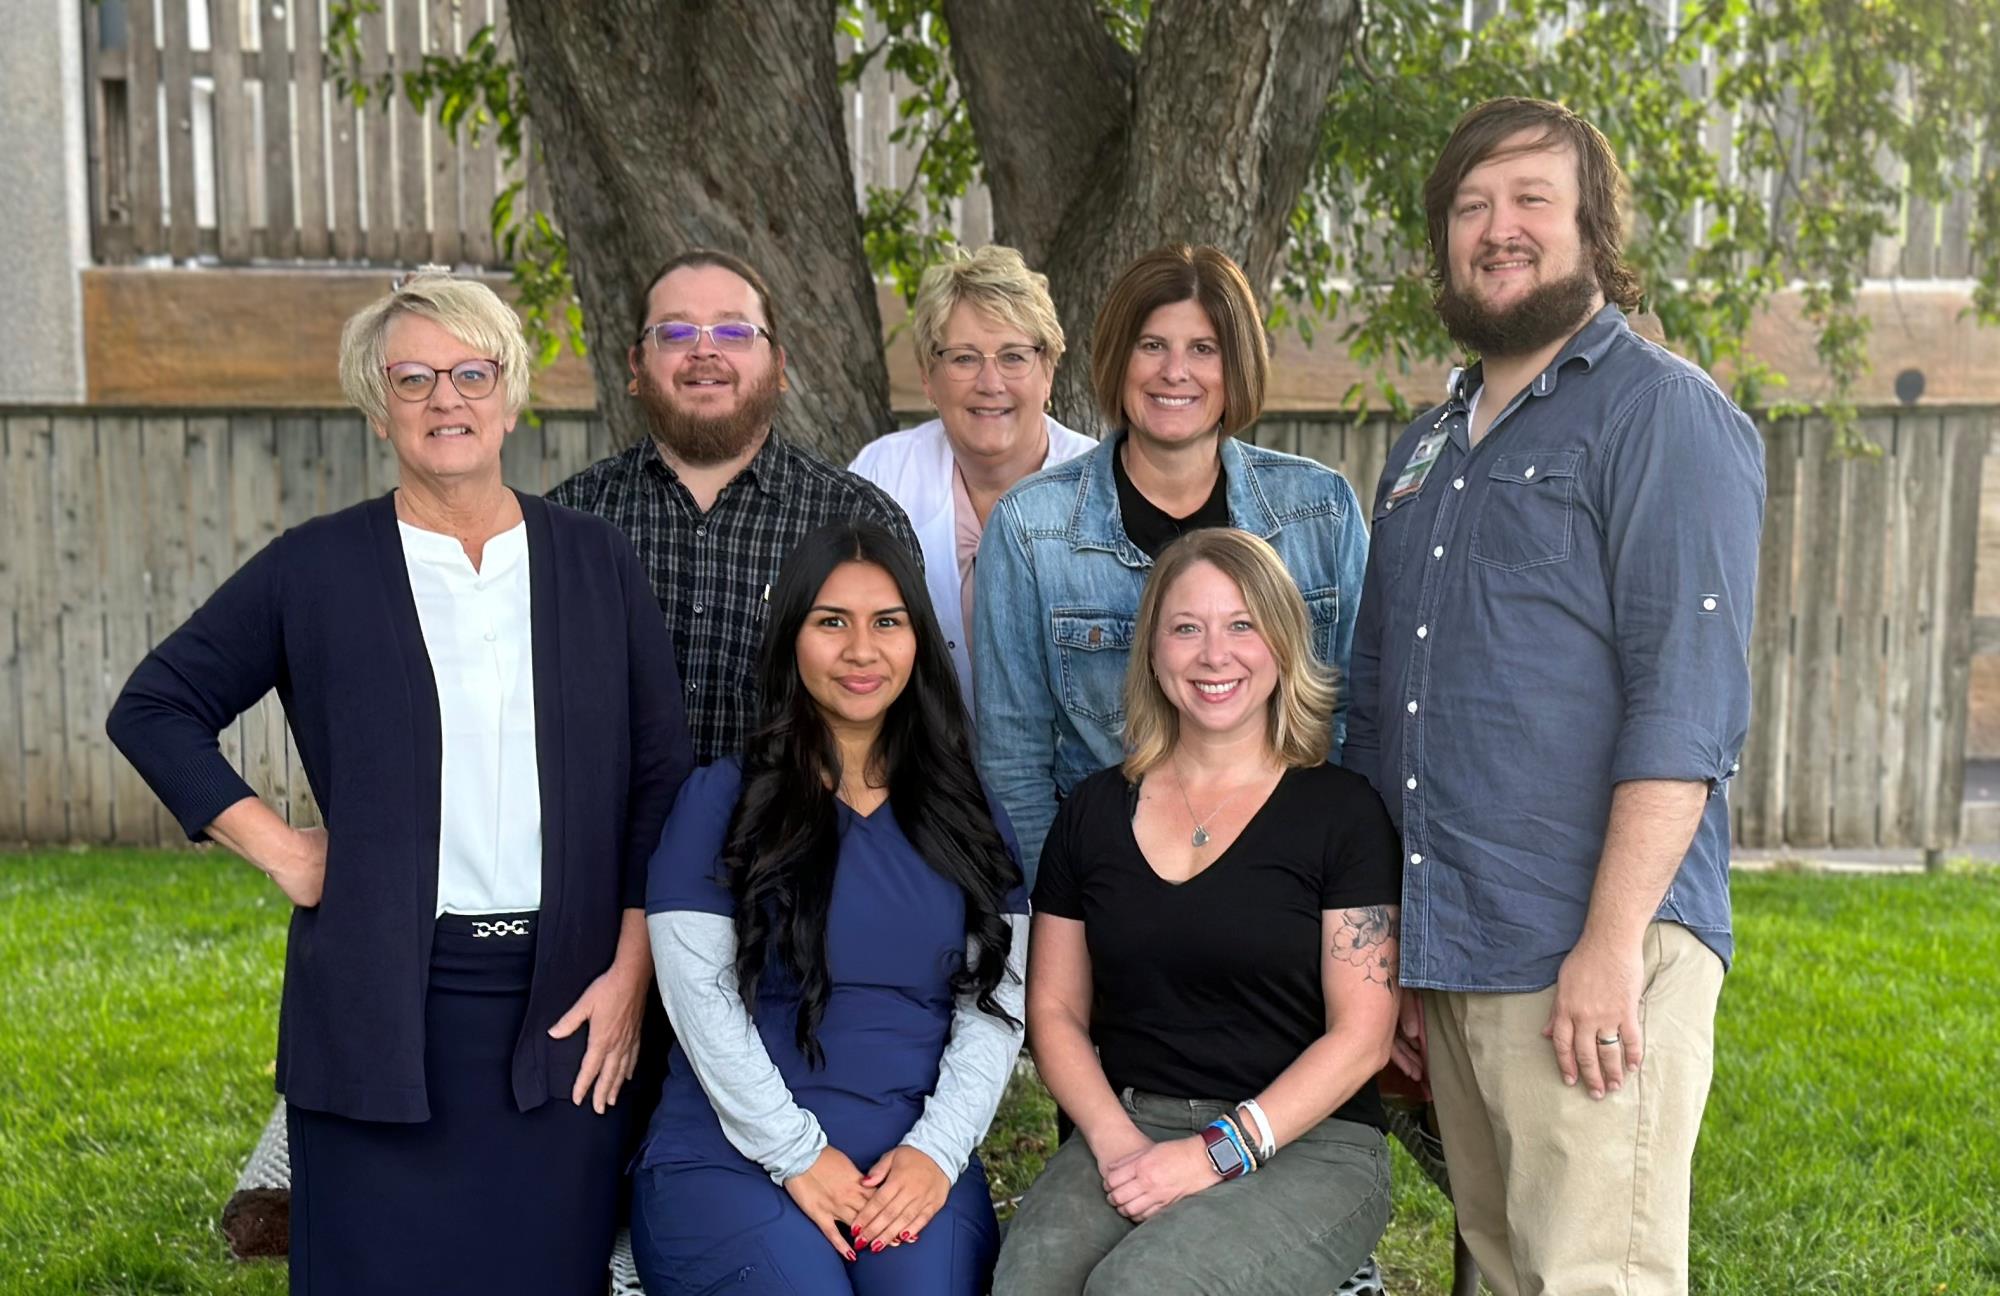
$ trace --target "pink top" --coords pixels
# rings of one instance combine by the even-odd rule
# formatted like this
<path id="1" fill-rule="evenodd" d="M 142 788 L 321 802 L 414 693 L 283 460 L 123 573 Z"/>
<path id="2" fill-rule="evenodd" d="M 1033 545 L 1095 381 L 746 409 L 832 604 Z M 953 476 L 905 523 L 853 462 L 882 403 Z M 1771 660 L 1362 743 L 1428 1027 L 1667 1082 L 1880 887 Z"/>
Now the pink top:
<path id="1" fill-rule="evenodd" d="M 954 530 L 957 565 L 961 580 L 961 607 L 963 619 L 964 642 L 970 643 L 972 638 L 974 595 L 974 569 L 984 526 L 978 517 L 961 469 L 954 463 L 952 473 L 952 486 L 955 526 Z M 972 700 L 968 697 L 966 701 L 969 709 Z"/>

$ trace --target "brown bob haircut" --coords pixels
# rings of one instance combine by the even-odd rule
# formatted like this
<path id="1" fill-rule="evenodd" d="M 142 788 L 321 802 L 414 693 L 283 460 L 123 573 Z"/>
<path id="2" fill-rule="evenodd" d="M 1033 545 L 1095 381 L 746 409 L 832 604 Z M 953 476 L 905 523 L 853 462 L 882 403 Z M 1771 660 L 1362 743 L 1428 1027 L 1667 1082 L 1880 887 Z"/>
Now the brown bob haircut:
<path id="1" fill-rule="evenodd" d="M 745 260 L 729 252 L 710 248 L 696 248 L 678 254 L 661 265 L 633 297 L 631 335 L 635 345 L 642 340 L 642 333 L 648 321 L 650 294 L 664 278 L 678 270 L 691 267 L 712 267 L 727 270 L 745 281 L 754 291 L 764 315 L 763 323 L 769 334 L 772 345 L 777 346 L 781 331 L 772 306 L 770 291 L 761 274 Z"/>
<path id="2" fill-rule="evenodd" d="M 1495 158 L 1548 149 L 1568 149 L 1576 161 L 1580 198 L 1578 210 L 1579 234 L 1604 297 L 1629 311 L 1638 307 L 1643 293 L 1638 274 L 1623 258 L 1622 206 L 1626 191 L 1626 179 L 1607 140 L 1594 126 L 1561 104 L 1528 98 L 1504 97 L 1479 104 L 1461 116 L 1425 184 L 1423 194 L 1431 253 L 1430 277 L 1434 290 L 1442 292 L 1449 274 L 1448 225 L 1457 190 L 1471 170 Z M 1536 132 L 1531 141 L 1509 147 L 1507 142 L 1519 133 Z"/>
<path id="3" fill-rule="evenodd" d="M 1129 416 L 1122 406 L 1124 381 L 1132 353 L 1151 314 L 1160 307 L 1191 300 L 1200 305 L 1214 327 L 1223 362 L 1225 405 L 1220 432 L 1229 437 L 1252 425 L 1261 414 L 1269 367 L 1268 347 L 1256 296 L 1239 266 L 1217 247 L 1173 244 L 1145 253 L 1129 265 L 1112 285 L 1096 318 L 1091 349 L 1091 383 L 1101 414 L 1113 427 L 1129 427 Z"/>

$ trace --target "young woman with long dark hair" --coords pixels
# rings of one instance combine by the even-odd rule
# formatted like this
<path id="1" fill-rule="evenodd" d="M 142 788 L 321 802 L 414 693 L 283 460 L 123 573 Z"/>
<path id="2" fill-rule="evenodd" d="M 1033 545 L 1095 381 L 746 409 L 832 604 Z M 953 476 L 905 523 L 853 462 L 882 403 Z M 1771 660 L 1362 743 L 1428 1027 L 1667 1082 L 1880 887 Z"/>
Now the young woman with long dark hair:
<path id="1" fill-rule="evenodd" d="M 634 1254 L 649 1290 L 696 1292 L 728 1279 L 751 1291 L 943 1296 L 983 1291 L 997 1248 L 997 1228 L 975 1149 L 996 1108 L 1021 1041 L 1027 911 L 1013 836 L 975 776 L 956 673 L 913 559 L 883 528 L 841 522 L 806 535 L 786 562 L 775 588 L 759 666 L 760 719 L 742 757 L 699 769 L 681 794 L 651 865 L 647 909 L 662 993 L 678 1037 L 664 1093 L 640 1159 L 633 1217 Z"/>

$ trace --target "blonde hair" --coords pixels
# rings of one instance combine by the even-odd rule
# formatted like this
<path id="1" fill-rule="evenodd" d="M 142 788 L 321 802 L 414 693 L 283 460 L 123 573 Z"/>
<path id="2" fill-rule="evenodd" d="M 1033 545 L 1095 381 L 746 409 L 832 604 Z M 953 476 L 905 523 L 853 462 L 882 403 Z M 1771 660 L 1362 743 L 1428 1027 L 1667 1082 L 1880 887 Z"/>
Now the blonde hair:
<path id="1" fill-rule="evenodd" d="M 956 306 L 965 302 L 993 322 L 1017 329 L 1042 348 L 1042 359 L 1052 372 L 1067 347 L 1055 306 L 1049 295 L 1046 276 L 1029 268 L 1018 251 L 1003 245 L 986 245 L 968 254 L 934 265 L 924 273 L 909 321 L 920 369 L 927 373 L 935 362 L 935 351 L 944 344 L 944 329 Z"/>
<path id="2" fill-rule="evenodd" d="M 1153 653 L 1166 591 L 1194 565 L 1205 562 L 1217 568 L 1240 589 L 1252 622 L 1272 653 L 1278 676 L 1267 709 L 1266 749 L 1286 767 L 1314 767 L 1328 759 L 1337 689 L 1332 668 L 1314 657 L 1307 608 L 1281 557 L 1265 540 L 1234 528 L 1203 528 L 1179 538 L 1164 551 L 1151 572 L 1140 602 L 1124 689 L 1126 717 L 1124 774 L 1133 783 L 1170 757 L 1179 739 L 1180 714 L 1164 693 L 1154 670 Z"/>
<path id="3" fill-rule="evenodd" d="M 1205 311 L 1215 331 L 1223 363 L 1225 405 L 1220 432 L 1231 437 L 1255 423 L 1261 414 L 1269 372 L 1269 349 L 1256 297 L 1244 273 L 1228 255 L 1214 247 L 1170 244 L 1141 255 L 1122 272 L 1107 293 L 1096 319 L 1091 349 L 1092 387 L 1102 416 L 1114 427 L 1130 429 L 1130 412 L 1123 408 L 1125 378 L 1136 346 L 1152 313 L 1163 306 L 1193 300 Z"/>
<path id="4" fill-rule="evenodd" d="M 459 340 L 500 362 L 500 392 L 508 414 L 516 413 L 527 403 L 531 377 L 528 353 L 518 316 L 496 293 L 478 280 L 457 278 L 446 267 L 425 265 L 396 283 L 391 292 L 351 316 L 342 330 L 339 361 L 340 384 L 345 397 L 376 426 L 387 423 L 389 404 L 385 346 L 389 327 L 400 315 L 416 315 L 440 325 Z"/>

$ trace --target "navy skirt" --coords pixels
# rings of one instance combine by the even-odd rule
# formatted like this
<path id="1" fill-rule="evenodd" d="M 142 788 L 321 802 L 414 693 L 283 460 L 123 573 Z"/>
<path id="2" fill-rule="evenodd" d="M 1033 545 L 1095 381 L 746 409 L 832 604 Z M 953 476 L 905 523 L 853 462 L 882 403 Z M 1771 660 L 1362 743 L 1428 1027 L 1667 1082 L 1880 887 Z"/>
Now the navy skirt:
<path id="1" fill-rule="evenodd" d="M 589 1106 L 553 1100 L 525 1113 L 516 1109 L 510 1086 L 510 1064 L 523 1022 L 533 965 L 535 914 L 468 917 L 448 914 L 438 920 L 426 1006 L 426 1077 L 431 1119 L 417 1124 L 370 1122 L 287 1107 L 292 1183 L 290 1268 L 292 1296 L 449 1296 L 453 1293 L 540 1296 L 600 1296 L 606 1291 L 626 1123 L 620 1107 L 599 1116 Z"/>

